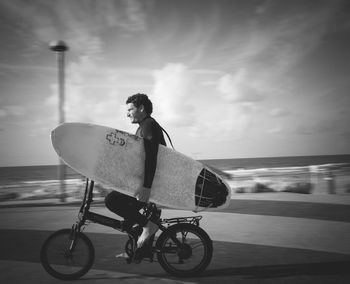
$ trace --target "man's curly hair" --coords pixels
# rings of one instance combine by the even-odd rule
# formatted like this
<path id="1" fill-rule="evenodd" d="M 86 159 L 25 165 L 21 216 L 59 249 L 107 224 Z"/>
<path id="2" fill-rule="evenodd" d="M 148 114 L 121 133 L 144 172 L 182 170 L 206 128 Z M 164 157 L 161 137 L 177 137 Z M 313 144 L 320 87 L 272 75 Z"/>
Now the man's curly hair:
<path id="1" fill-rule="evenodd" d="M 151 102 L 146 94 L 138 93 L 131 96 L 126 100 L 126 104 L 131 103 L 133 103 L 137 108 L 143 105 L 146 112 L 150 116 L 153 111 L 153 107 L 152 102 Z"/>

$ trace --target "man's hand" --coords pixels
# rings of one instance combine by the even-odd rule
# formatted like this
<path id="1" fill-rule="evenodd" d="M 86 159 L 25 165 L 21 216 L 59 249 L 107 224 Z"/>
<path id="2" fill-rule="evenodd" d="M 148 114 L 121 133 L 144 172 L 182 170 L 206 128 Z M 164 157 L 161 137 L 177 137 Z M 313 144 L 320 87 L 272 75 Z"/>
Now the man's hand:
<path id="1" fill-rule="evenodd" d="M 134 193 L 134 196 L 138 201 L 148 203 L 151 191 L 151 188 L 147 188 L 142 186 Z"/>

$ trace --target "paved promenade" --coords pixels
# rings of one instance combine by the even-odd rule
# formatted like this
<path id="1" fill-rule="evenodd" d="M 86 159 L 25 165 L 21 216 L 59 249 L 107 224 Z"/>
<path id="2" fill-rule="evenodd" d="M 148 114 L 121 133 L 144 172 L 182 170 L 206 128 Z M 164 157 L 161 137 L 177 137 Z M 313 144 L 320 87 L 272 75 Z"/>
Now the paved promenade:
<path id="1" fill-rule="evenodd" d="M 200 277 L 177 279 L 166 274 L 157 262 L 127 265 L 125 261 L 113 259 L 115 254 L 123 250 L 126 236 L 112 229 L 96 224 L 90 224 L 85 231 L 95 245 L 96 257 L 93 269 L 81 279 L 73 283 L 350 283 L 350 241 L 350 197 L 346 195 L 307 195 L 283 193 L 236 194 L 228 209 L 222 212 L 204 212 L 197 214 L 190 212 L 164 209 L 162 217 L 167 218 L 177 216 L 203 215 L 201 225 L 214 241 L 214 253 L 212 261 L 207 270 Z M 63 283 L 49 276 L 42 268 L 39 261 L 40 247 L 49 234 L 58 229 L 70 227 L 75 222 L 79 205 L 58 205 L 49 200 L 43 200 L 39 202 L 29 202 L 18 204 L 0 203 L 0 283 Z M 103 205 L 97 205 L 92 211 L 112 217 L 116 217 L 107 211 Z"/>

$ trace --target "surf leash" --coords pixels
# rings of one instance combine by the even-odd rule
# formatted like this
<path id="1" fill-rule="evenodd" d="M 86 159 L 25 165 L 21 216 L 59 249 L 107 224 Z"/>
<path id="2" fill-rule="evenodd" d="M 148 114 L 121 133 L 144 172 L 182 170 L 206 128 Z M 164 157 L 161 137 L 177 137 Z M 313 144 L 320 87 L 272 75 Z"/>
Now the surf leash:
<path id="1" fill-rule="evenodd" d="M 166 135 L 170 143 L 172 148 L 173 148 L 174 151 L 175 149 L 173 145 L 172 141 L 169 135 L 165 129 L 161 126 L 159 125 L 162 130 Z"/>

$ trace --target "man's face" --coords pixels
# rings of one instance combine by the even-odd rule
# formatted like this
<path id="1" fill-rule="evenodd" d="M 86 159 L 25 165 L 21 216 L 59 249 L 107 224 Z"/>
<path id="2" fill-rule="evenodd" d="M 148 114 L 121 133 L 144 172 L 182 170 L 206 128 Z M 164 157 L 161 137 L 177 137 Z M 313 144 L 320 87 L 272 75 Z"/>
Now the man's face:
<path id="1" fill-rule="evenodd" d="M 128 103 L 127 106 L 127 117 L 129 117 L 132 124 L 133 123 L 137 123 L 141 122 L 144 118 L 145 117 L 145 113 L 143 109 L 144 109 L 142 105 L 138 108 L 132 103 Z"/>

